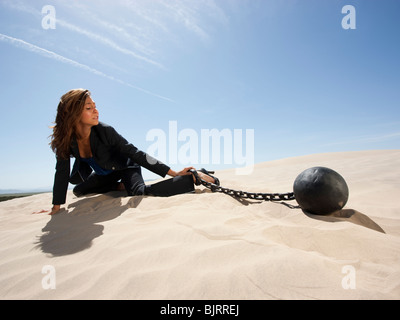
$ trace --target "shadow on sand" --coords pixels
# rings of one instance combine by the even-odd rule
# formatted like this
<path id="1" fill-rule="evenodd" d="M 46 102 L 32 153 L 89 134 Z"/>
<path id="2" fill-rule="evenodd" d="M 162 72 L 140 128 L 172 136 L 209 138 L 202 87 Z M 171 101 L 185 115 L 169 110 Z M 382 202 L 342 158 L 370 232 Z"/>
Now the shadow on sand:
<path id="1" fill-rule="evenodd" d="M 318 215 L 310 213 L 304 210 L 302 210 L 305 215 L 313 219 L 320 220 L 328 222 L 334 222 L 345 221 L 359 225 L 382 233 L 386 232 L 376 223 L 370 218 L 366 215 L 360 212 L 353 209 L 343 209 L 326 215 Z M 282 201 L 270 201 L 285 206 L 291 209 L 301 209 L 301 207 L 295 203 L 289 203 Z M 236 200 L 243 205 L 247 206 L 250 204 L 262 203 L 264 201 L 253 201 L 239 198 L 231 196 Z"/>
<path id="2" fill-rule="evenodd" d="M 36 243 L 36 247 L 40 249 L 44 252 L 52 256 L 62 256 L 76 253 L 91 247 L 93 240 L 103 234 L 104 226 L 98 223 L 112 220 L 116 218 L 129 208 L 136 208 L 142 200 L 144 196 L 137 196 L 130 198 L 126 204 L 122 206 L 122 200 L 121 193 L 115 192 L 99 195 L 84 198 L 69 205 L 67 210 L 63 209 L 58 213 L 51 216 L 50 220 L 42 230 L 43 234 L 39 238 Z"/>
<path id="3" fill-rule="evenodd" d="M 303 210 L 304 214 L 313 219 L 315 219 L 330 222 L 334 222 L 345 221 L 353 223 L 379 232 L 385 233 L 385 231 L 376 223 L 370 218 L 366 215 L 360 212 L 353 209 L 343 209 L 338 211 L 337 211 L 327 215 L 317 215 L 309 213 Z"/>

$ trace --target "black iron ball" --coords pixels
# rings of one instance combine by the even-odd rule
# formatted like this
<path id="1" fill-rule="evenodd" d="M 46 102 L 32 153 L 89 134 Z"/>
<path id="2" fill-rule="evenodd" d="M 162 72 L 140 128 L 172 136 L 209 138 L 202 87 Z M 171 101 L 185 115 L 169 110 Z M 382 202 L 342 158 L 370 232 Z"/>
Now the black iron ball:
<path id="1" fill-rule="evenodd" d="M 343 177 L 335 171 L 331 169 L 323 167 L 314 167 L 306 170 L 299 174 L 294 183 L 293 190 L 296 200 L 300 207 L 305 211 L 313 214 L 322 215 L 329 214 L 342 209 L 347 202 L 349 194 L 348 187 Z"/>

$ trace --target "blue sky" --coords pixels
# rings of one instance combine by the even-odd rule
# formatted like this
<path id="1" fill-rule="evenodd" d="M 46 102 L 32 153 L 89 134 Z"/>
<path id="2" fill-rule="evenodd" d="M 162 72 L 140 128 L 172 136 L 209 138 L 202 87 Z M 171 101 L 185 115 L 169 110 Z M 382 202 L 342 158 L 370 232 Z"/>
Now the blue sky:
<path id="1" fill-rule="evenodd" d="M 113 126 L 127 139 L 145 152 L 153 143 L 145 137 L 153 129 L 164 131 L 169 138 L 171 122 L 176 122 L 178 133 L 187 128 L 200 135 L 202 129 L 254 130 L 254 163 L 315 153 L 400 148 L 400 18 L 400 2 L 396 0 L 328 0 L 195 0 L 137 0 L 39 1 L 0 0 L 0 68 L 1 104 L 0 136 L 2 151 L 0 162 L 0 189 L 26 189 L 51 187 L 53 182 L 55 158 L 48 144 L 59 98 L 71 88 L 86 88 L 90 90 L 100 112 L 100 120 Z M 344 29 L 342 7 L 350 4 L 355 7 L 356 29 Z M 47 15 L 41 10 L 46 4 L 55 8 L 55 29 L 44 29 L 41 22 Z M 188 165 L 213 169 L 239 167 L 238 163 L 224 163 L 223 156 L 219 164 L 193 163 Z M 163 160 L 176 170 L 183 168 L 187 163 L 169 163 L 170 157 Z M 145 179 L 156 177 L 145 171 Z M 177 141 L 178 150 L 186 141 Z"/>

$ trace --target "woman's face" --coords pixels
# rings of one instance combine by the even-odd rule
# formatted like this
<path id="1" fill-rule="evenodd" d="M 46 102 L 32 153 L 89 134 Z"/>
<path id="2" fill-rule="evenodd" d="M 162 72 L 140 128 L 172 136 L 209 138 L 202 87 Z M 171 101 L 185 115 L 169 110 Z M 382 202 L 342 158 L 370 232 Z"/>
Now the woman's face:
<path id="1" fill-rule="evenodd" d="M 99 121 L 99 113 L 96 108 L 96 104 L 95 103 L 89 95 L 88 97 L 86 97 L 85 103 L 81 117 L 80 122 L 83 125 L 89 125 L 91 126 L 98 125 Z"/>

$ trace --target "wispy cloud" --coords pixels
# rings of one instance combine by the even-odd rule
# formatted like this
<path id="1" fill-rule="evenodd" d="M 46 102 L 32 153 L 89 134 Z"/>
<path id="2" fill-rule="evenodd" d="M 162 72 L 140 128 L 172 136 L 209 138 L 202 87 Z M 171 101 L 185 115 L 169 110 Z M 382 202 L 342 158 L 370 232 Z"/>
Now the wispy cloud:
<path id="1" fill-rule="evenodd" d="M 144 89 L 121 80 L 121 73 L 128 73 L 137 78 L 144 74 L 154 74 L 155 70 L 147 67 L 154 67 L 160 70 L 169 70 L 168 66 L 161 62 L 171 55 L 176 56 L 175 52 L 185 46 L 188 39 L 207 43 L 212 37 L 213 28 L 228 24 L 228 18 L 214 0 L 196 1 L 189 0 L 143 1 L 114 0 L 112 7 L 102 1 L 88 1 L 82 2 L 69 2 L 53 1 L 57 14 L 56 20 L 57 32 L 47 33 L 46 38 L 36 29 L 30 27 L 26 30 L 32 30 L 36 45 L 19 39 L 3 35 L 2 40 L 7 41 L 15 45 L 35 53 L 73 66 L 152 95 L 169 101 L 173 100 Z M 1 4 L 11 9 L 32 15 L 37 19 L 41 19 L 43 14 L 38 6 L 26 1 L 16 0 L 5 0 Z M 111 67 L 113 71 L 103 72 L 99 69 L 108 70 L 104 66 Z M 63 42 L 62 49 L 57 49 L 62 39 L 67 39 Z M 25 36 L 17 35 L 18 38 L 26 38 Z M 58 54 L 53 51 L 64 50 Z M 108 74 L 114 73 L 118 78 Z M 91 43 L 86 45 L 88 39 Z M 67 58 L 66 55 L 74 59 Z"/>
<path id="2" fill-rule="evenodd" d="M 62 63 L 71 65 L 72 66 L 89 72 L 98 76 L 100 76 L 127 86 L 145 93 L 167 101 L 174 102 L 173 100 L 164 96 L 155 93 L 137 86 L 131 84 L 104 73 L 96 69 L 80 63 L 74 60 L 65 57 L 54 52 L 40 47 L 25 41 L 21 39 L 16 38 L 6 35 L 0 33 L 0 41 L 7 42 L 15 46 L 26 50 L 50 59 L 52 59 Z"/>
<path id="3" fill-rule="evenodd" d="M 186 44 L 188 34 L 191 39 L 199 39 L 204 42 L 208 43 L 217 27 L 227 25 L 228 18 L 222 9 L 217 4 L 215 0 L 192 1 L 194 0 L 142 1 L 114 0 L 112 7 L 105 7 L 105 1 L 66 2 L 54 1 L 54 5 L 57 11 L 57 28 L 64 29 L 96 42 L 106 48 L 110 48 L 116 52 L 138 61 L 165 70 L 169 68 L 159 61 L 164 52 L 161 48 L 171 48 L 171 44 Z M 38 7 L 21 0 L 5 0 L 2 4 L 12 9 L 31 14 L 38 18 L 44 16 Z M 187 30 L 186 35 L 176 31 Z M 104 8 L 108 8 L 105 13 Z M 168 47 L 163 47 L 166 43 Z"/>
<path id="4" fill-rule="evenodd" d="M 158 67 L 162 69 L 166 69 L 162 64 L 146 57 L 138 54 L 133 51 L 123 47 L 119 45 L 110 39 L 101 35 L 92 32 L 84 29 L 80 27 L 57 18 L 57 24 L 69 30 L 80 34 L 85 36 L 94 41 L 96 41 L 113 49 L 119 52 L 127 55 L 139 60 L 150 64 Z M 106 26 L 110 27 L 111 25 L 109 24 Z"/>
<path id="5" fill-rule="evenodd" d="M 342 145 L 358 143 L 373 143 L 385 141 L 398 138 L 400 137 L 400 132 L 392 132 L 394 133 L 390 133 L 375 135 L 363 136 L 353 139 L 352 139 L 325 144 L 322 146 L 327 146 Z"/>
<path id="6" fill-rule="evenodd" d="M 189 7 L 184 5 L 180 2 L 168 1 L 164 1 L 166 2 L 161 2 L 168 10 L 179 24 L 183 25 L 187 29 L 195 34 L 203 40 L 207 41 L 210 37 L 208 34 L 200 24 L 197 17 L 196 12 L 193 6 Z"/>
<path id="7" fill-rule="evenodd" d="M 115 2 L 135 16 L 139 23 L 147 22 L 141 25 L 157 30 L 166 37 L 174 38 L 176 31 L 176 27 L 180 30 L 186 30 L 190 34 L 207 43 L 212 37 L 213 28 L 227 25 L 229 20 L 227 16 L 222 9 L 218 6 L 214 0 L 197 1 L 189 0 L 148 1 L 139 1 L 135 2 L 131 1 L 120 0 Z M 130 24 L 135 26 L 135 21 Z"/>
<path id="8" fill-rule="evenodd" d="M 118 52 L 129 56 L 133 58 L 165 70 L 165 66 L 159 62 L 137 53 L 116 43 L 116 42 L 105 36 L 88 30 L 80 26 L 71 23 L 57 17 L 56 21 L 57 27 L 60 26 L 71 31 L 87 37 L 88 38 L 112 49 Z M 88 11 L 86 15 L 88 19 L 93 19 L 96 25 L 101 25 L 113 33 L 123 34 L 128 41 L 138 47 L 140 47 L 142 52 L 146 52 L 146 48 L 137 41 L 133 41 L 133 37 L 121 27 L 97 17 Z M 26 4 L 18 1 L 13 2 L 4 2 L 7 6 L 13 9 L 33 15 L 38 17 L 42 16 L 42 12 Z M 86 7 L 81 7 L 80 10 L 86 10 Z M 81 4 L 74 4 L 79 7 Z"/>

